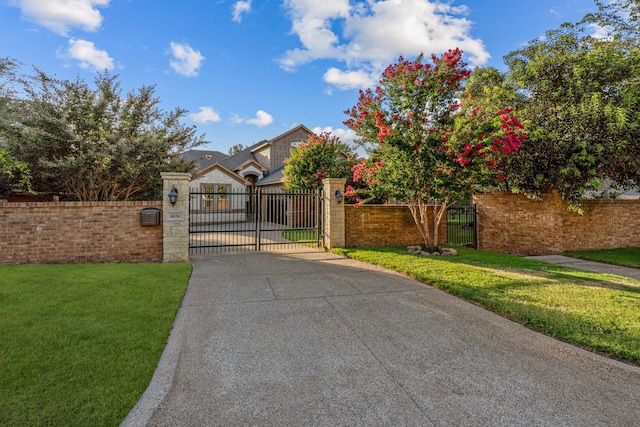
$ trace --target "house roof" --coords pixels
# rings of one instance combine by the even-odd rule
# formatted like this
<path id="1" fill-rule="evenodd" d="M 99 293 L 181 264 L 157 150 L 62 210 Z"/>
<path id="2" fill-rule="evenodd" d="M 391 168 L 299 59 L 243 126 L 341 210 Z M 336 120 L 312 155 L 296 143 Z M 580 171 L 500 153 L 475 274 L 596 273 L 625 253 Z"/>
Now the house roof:
<path id="1" fill-rule="evenodd" d="M 211 165 L 221 161 L 229 156 L 228 155 L 218 151 L 202 150 L 189 150 L 181 154 L 181 158 L 182 157 L 187 160 L 196 162 L 196 167 L 197 171 L 201 171 Z"/>
<path id="2" fill-rule="evenodd" d="M 251 146 L 246 148 L 240 152 L 234 155 L 227 157 L 219 162 L 231 170 L 235 170 L 239 166 L 248 162 L 253 161 L 259 163 L 253 153 L 253 150 L 258 147 L 265 144 L 266 141 L 261 141 Z"/>
<path id="3" fill-rule="evenodd" d="M 201 175 L 217 167 L 224 169 L 226 173 L 232 172 L 241 179 L 239 172 L 251 165 L 255 165 L 267 173 L 269 167 L 261 164 L 255 153 L 268 146 L 270 146 L 290 136 L 294 133 L 302 130 L 306 135 L 314 133 L 303 125 L 299 125 L 269 140 L 264 140 L 250 146 L 238 153 L 230 156 L 218 151 L 194 150 L 189 150 L 181 155 L 188 160 L 195 160 L 197 168 L 197 175 Z M 281 183 L 284 179 L 283 171 L 284 165 L 281 165 L 256 183 L 256 185 L 264 185 Z"/>
<path id="4" fill-rule="evenodd" d="M 256 182 L 255 186 L 263 186 L 268 185 L 279 184 L 283 182 L 284 178 L 283 169 L 284 171 L 284 165 L 283 165 L 269 174 L 265 177 L 257 182 Z"/>
<path id="5" fill-rule="evenodd" d="M 240 182 L 244 183 L 244 178 L 240 176 L 236 173 L 234 171 L 230 170 L 223 165 L 217 162 L 210 165 L 203 169 L 196 172 L 195 176 L 201 176 L 207 173 L 212 170 L 217 169 L 234 179 Z"/>

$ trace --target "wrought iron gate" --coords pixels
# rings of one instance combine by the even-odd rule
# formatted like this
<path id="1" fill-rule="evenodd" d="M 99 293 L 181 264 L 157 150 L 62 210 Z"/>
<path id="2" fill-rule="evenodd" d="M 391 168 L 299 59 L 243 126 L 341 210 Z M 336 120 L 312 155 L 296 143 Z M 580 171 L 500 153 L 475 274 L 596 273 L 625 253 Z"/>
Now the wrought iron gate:
<path id="1" fill-rule="evenodd" d="M 463 246 L 477 248 L 477 227 L 476 204 L 470 205 L 454 205 L 447 208 L 447 243 L 451 245 Z"/>
<path id="2" fill-rule="evenodd" d="M 189 253 L 200 253 L 226 251 L 288 249 L 302 246 L 319 248 L 322 244 L 322 212 L 321 205 L 322 199 L 320 191 L 297 192 L 271 192 L 258 189 L 253 191 L 235 193 L 229 192 L 191 192 L 189 202 Z"/>

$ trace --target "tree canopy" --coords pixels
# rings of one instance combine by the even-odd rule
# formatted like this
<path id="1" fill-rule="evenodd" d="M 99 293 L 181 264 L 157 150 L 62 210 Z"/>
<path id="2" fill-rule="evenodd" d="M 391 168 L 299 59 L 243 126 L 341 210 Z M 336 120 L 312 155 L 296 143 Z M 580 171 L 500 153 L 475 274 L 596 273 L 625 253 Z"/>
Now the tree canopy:
<path id="1" fill-rule="evenodd" d="M 385 196 L 408 204 L 423 241 L 428 248 L 439 245 L 438 226 L 450 203 L 466 201 L 475 190 L 499 185 L 504 179 L 503 158 L 517 150 L 526 136 L 518 119 L 512 115 L 510 107 L 489 111 L 476 104 L 465 90 L 465 84 L 471 74 L 462 60 L 462 52 L 455 48 L 438 57 L 432 54 L 431 63 L 424 63 L 424 55 L 419 55 L 414 61 L 401 58 L 383 72 L 379 87 L 361 91 L 357 105 L 345 112 L 351 117 L 344 123 L 359 135 L 364 143 L 374 144 L 369 158 L 361 161 L 354 170 L 354 182 L 365 181 L 369 188 L 364 191 L 349 188 L 349 194 L 361 195 L 363 203 L 374 197 Z M 429 214 L 429 204 L 433 205 L 434 215 Z"/>
<path id="2" fill-rule="evenodd" d="M 179 108 L 167 112 L 160 108 L 160 100 L 154 96 L 155 86 L 145 86 L 123 95 L 117 77 L 106 72 L 96 74 L 93 87 L 79 78 L 73 81 L 57 79 L 37 69 L 31 76 L 4 75 L 5 79 L 10 78 L 12 84 L 17 84 L 23 97 L 12 96 L 7 98 L 0 122 L 0 146 L 14 159 L 25 165 L 31 173 L 33 191 L 57 193 L 74 200 L 121 200 L 160 199 L 162 188 L 160 173 L 165 171 L 190 172 L 194 164 L 180 158 L 179 153 L 202 143 L 202 138 L 196 135 L 196 129 L 182 124 L 180 120 L 186 111 Z"/>
<path id="3" fill-rule="evenodd" d="M 307 140 L 292 148 L 290 156 L 285 162 L 284 175 L 285 179 L 284 183 L 286 190 L 299 190 L 318 189 L 322 188 L 322 180 L 326 178 L 346 178 L 349 182 L 352 175 L 351 170 L 355 163 L 355 155 L 350 147 L 336 136 L 328 133 L 322 133 L 318 135 L 312 133 Z"/>
<path id="4" fill-rule="evenodd" d="M 509 162 L 507 175 L 513 190 L 536 196 L 553 189 L 557 190 L 565 200 L 571 201 L 574 208 L 580 209 L 580 203 L 587 191 L 599 188 L 604 183 L 619 188 L 628 188 L 638 184 L 640 175 L 640 50 L 636 47 L 625 48 L 614 38 L 598 38 L 584 34 L 586 28 L 567 24 L 556 30 L 548 31 L 545 38 L 532 41 L 523 48 L 507 55 L 506 62 L 509 68 L 506 78 L 521 98 L 517 105 L 517 110 L 527 127 L 530 140 Z"/>
<path id="5" fill-rule="evenodd" d="M 238 143 L 229 148 L 228 153 L 229 156 L 231 156 L 239 153 L 246 149 L 248 147 L 240 143 Z"/>

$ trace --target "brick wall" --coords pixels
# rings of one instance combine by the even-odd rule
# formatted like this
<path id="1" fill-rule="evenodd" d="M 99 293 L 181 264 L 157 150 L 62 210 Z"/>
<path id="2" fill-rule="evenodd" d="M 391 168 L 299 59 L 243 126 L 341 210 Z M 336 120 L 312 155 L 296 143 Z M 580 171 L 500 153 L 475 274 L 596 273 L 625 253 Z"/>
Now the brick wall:
<path id="1" fill-rule="evenodd" d="M 345 243 L 347 247 L 356 247 L 421 244 L 422 242 L 409 208 L 402 205 L 362 205 L 356 208 L 352 205 L 345 205 Z M 446 242 L 446 219 L 442 219 L 439 229 L 439 239 L 441 243 Z"/>
<path id="2" fill-rule="evenodd" d="M 600 200 L 585 200 L 583 215 L 568 211 L 566 206 L 557 193 L 548 194 L 544 196 L 542 201 L 532 201 L 523 196 L 506 192 L 483 194 L 474 196 L 474 202 L 477 206 L 478 232 L 478 248 L 507 253 L 530 255 L 556 254 L 569 250 L 608 249 L 619 247 L 640 246 L 640 199 Z"/>
<path id="3" fill-rule="evenodd" d="M 140 226 L 140 210 L 150 207 L 161 208 L 162 202 L 21 202 L 9 203 L 0 201 L 0 264 L 103 262 L 160 262 L 163 257 L 163 233 L 162 226 Z"/>

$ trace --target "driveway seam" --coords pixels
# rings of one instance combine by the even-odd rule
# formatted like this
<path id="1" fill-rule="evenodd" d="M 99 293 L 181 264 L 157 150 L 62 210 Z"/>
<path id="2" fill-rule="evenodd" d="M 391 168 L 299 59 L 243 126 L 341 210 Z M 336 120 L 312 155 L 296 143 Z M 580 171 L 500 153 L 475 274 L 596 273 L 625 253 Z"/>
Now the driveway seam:
<path id="1" fill-rule="evenodd" d="M 435 421 L 430 418 L 427 413 L 418 403 L 410 393 L 405 389 L 403 385 L 398 379 L 372 350 L 342 313 L 329 301 L 328 297 L 322 297 L 326 302 L 348 328 L 357 338 L 386 373 L 393 381 L 413 403 L 414 405 L 432 425 L 436 425 Z M 395 292 L 387 292 L 391 294 Z"/>

